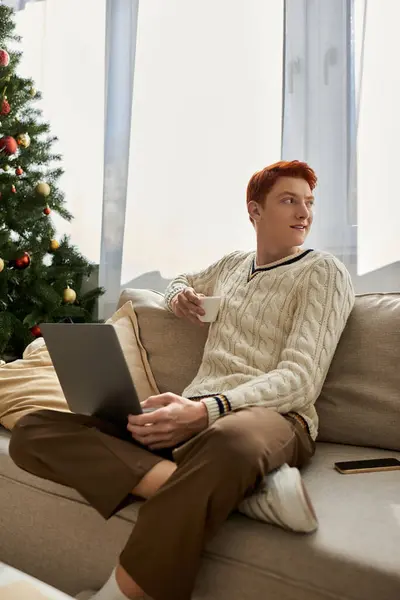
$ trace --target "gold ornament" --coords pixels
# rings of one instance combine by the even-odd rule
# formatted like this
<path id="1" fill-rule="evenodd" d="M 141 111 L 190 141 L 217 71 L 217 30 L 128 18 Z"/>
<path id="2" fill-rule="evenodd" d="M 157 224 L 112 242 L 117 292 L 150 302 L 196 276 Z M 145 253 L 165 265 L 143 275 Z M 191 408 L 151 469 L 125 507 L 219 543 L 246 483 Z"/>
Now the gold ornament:
<path id="1" fill-rule="evenodd" d="M 3 259 L 1 257 L 0 260 L 0 271 L 1 273 L 4 269 L 5 264 Z"/>
<path id="2" fill-rule="evenodd" d="M 30 146 L 31 142 L 30 137 L 28 133 L 22 133 L 17 136 L 17 141 L 18 145 L 24 148 L 28 148 Z"/>
<path id="3" fill-rule="evenodd" d="M 36 96 L 37 91 L 33 86 L 29 91 L 31 96 L 34 97 Z"/>
<path id="4" fill-rule="evenodd" d="M 64 303 L 68 303 L 71 304 L 75 302 L 76 298 L 76 293 L 73 289 L 68 286 L 63 292 L 63 299 Z"/>
<path id="5" fill-rule="evenodd" d="M 4 171 L 8 171 L 10 168 L 11 167 L 7 164 L 6 164 L 2 167 Z"/>
<path id="6" fill-rule="evenodd" d="M 54 239 L 50 241 L 50 249 L 54 251 L 58 249 L 60 245 L 58 241 L 55 239 Z"/>
<path id="7" fill-rule="evenodd" d="M 51 191 L 50 186 L 45 182 L 41 182 L 39 183 L 38 183 L 35 189 L 37 194 L 41 195 L 42 196 L 47 197 L 50 195 Z"/>

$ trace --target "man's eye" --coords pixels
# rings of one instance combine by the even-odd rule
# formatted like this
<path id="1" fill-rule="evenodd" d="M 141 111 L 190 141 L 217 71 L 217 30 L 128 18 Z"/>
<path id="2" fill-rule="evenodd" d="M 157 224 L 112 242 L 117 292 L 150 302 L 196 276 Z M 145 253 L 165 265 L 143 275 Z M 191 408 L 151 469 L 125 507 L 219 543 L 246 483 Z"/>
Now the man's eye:
<path id="1" fill-rule="evenodd" d="M 294 198 L 292 197 L 287 197 L 289 198 L 286 198 L 282 201 L 285 203 L 289 203 L 287 204 L 294 202 Z"/>

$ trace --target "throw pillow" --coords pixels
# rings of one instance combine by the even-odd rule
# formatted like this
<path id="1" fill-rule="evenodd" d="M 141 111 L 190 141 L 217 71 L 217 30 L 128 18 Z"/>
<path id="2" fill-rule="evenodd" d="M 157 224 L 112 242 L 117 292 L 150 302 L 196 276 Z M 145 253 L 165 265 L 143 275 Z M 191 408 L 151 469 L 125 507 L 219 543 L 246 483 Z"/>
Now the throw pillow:
<path id="1" fill-rule="evenodd" d="M 22 359 L 5 364 L 0 367 L 0 423 L 6 428 L 11 430 L 20 418 L 31 412 L 41 409 L 50 409 L 69 412 L 69 410 L 45 344 L 43 338 L 39 338 L 26 348 Z"/>
<path id="2" fill-rule="evenodd" d="M 30 412 L 42 409 L 49 409 L 69 412 L 68 407 L 43 338 L 39 338 L 27 347 L 21 359 L 0 366 L 0 423 L 6 428 L 11 430 L 19 419 Z M 151 395 L 159 393 L 147 361 L 146 353 L 140 341 L 137 319 L 131 302 L 126 302 L 107 322 L 113 325 L 117 334 L 130 372 L 140 400 L 144 400 Z"/>
<path id="3" fill-rule="evenodd" d="M 165 308 L 164 296 L 158 292 L 142 289 L 127 289 L 121 294 L 120 305 L 131 300 L 138 320 L 138 327 L 141 341 L 146 351 L 150 369 L 153 374 L 160 393 L 169 392 L 180 394 L 194 378 L 200 366 L 204 348 L 208 333 L 208 326 L 198 327 L 183 319 L 179 319 Z"/>
<path id="4" fill-rule="evenodd" d="M 112 324 L 115 329 L 133 381 L 140 401 L 146 400 L 149 396 L 159 394 L 158 388 L 147 358 L 147 353 L 140 338 L 138 320 L 130 300 L 122 305 L 112 317 L 106 322 Z"/>

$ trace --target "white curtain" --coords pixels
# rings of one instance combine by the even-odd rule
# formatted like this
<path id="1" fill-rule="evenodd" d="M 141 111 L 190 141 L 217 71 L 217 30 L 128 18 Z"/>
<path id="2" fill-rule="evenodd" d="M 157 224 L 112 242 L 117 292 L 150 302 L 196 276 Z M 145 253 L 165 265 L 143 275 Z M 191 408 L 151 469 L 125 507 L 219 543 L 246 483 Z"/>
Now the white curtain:
<path id="1" fill-rule="evenodd" d="M 168 279 L 182 271 L 202 268 L 229 251 L 254 247 L 254 232 L 247 218 L 245 197 L 246 185 L 253 172 L 280 159 L 281 149 L 283 35 L 283 2 L 279 0 L 218 0 L 148 0 L 139 3 L 132 120 L 129 182 L 125 226 L 122 284 L 163 290 Z"/>
<path id="2" fill-rule="evenodd" d="M 104 136 L 104 176 L 103 209 L 99 282 L 107 291 L 100 301 L 100 313 L 102 317 L 108 317 L 114 312 L 121 288 L 121 276 L 129 165 L 131 120 L 133 89 L 133 82 L 135 65 L 138 0 L 107 0 L 106 11 L 106 29 L 105 68 L 106 74 Z"/>
<path id="3" fill-rule="evenodd" d="M 59 237 L 64 233 L 71 235 L 72 241 L 89 260 L 99 263 L 102 216 L 104 143 L 104 98 L 105 72 L 104 65 L 105 43 L 105 0 L 45 0 L 38 2 L 23 2 L 16 0 L 10 3 L 15 9 L 25 8 L 16 13 L 17 31 L 23 38 L 20 47 L 23 53 L 20 75 L 34 78 L 36 86 L 43 94 L 43 99 L 39 104 L 45 120 L 50 122 L 51 132 L 60 139 L 53 149 L 62 154 L 65 174 L 60 181 L 60 188 L 65 192 L 67 208 L 73 213 L 75 219 L 69 224 L 52 213 Z"/>

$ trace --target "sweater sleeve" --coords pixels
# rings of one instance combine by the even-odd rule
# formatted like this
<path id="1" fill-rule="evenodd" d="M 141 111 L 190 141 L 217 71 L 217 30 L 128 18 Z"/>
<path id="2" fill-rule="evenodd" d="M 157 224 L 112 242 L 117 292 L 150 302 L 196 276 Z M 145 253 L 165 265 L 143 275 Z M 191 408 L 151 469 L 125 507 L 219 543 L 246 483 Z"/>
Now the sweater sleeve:
<path id="1" fill-rule="evenodd" d="M 247 406 L 264 406 L 275 410 L 283 414 L 293 411 L 299 411 L 314 403 L 319 395 L 340 338 L 354 304 L 354 292 L 349 273 L 343 265 L 333 257 L 326 257 L 306 271 L 299 289 L 297 306 L 294 313 L 292 325 L 284 347 L 281 351 L 277 367 L 273 370 L 223 393 L 202 399 L 207 408 L 210 424 L 227 412 Z"/>
<path id="2" fill-rule="evenodd" d="M 165 292 L 165 305 L 171 312 L 171 302 L 175 295 L 188 287 L 194 288 L 195 292 L 203 294 L 206 296 L 212 296 L 214 293 L 215 284 L 219 278 L 226 263 L 237 256 L 243 254 L 240 252 L 234 252 L 227 255 L 204 270 L 199 272 L 182 274 L 176 277 L 168 286 Z"/>

